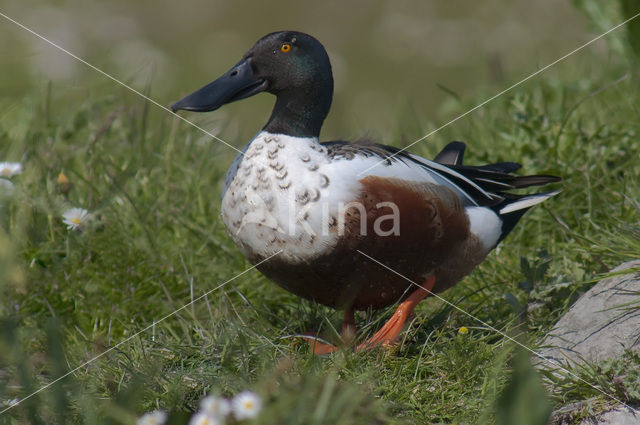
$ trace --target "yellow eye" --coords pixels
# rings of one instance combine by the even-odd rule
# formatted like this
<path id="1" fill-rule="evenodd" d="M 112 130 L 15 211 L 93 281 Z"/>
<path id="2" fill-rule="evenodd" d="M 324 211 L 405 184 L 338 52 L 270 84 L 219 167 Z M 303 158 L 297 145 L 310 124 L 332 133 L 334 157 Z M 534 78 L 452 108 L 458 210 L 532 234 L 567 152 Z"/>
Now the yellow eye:
<path id="1" fill-rule="evenodd" d="M 289 52 L 291 49 L 291 45 L 289 43 L 285 43 L 281 46 L 280 50 L 285 53 Z"/>

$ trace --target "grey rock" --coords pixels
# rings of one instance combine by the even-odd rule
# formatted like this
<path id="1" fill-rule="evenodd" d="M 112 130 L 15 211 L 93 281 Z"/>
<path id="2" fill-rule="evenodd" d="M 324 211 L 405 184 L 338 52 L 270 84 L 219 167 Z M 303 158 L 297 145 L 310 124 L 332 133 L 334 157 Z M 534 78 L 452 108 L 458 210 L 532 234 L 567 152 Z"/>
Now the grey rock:
<path id="1" fill-rule="evenodd" d="M 630 270 L 630 273 L 612 277 L 600 281 L 582 296 L 556 324 L 540 345 L 538 353 L 548 360 L 536 359 L 537 366 L 554 369 L 553 364 L 575 364 L 589 362 L 598 362 L 620 356 L 628 349 L 640 351 L 640 272 Z M 619 272 L 626 269 L 640 267 L 640 259 L 621 264 L 611 272 Z M 637 302 L 636 309 L 624 308 L 633 302 Z"/>
<path id="2" fill-rule="evenodd" d="M 576 417 L 584 417 L 592 413 L 591 408 L 592 399 L 570 403 L 555 410 L 551 414 L 549 424 L 556 425 L 574 425 L 576 422 Z"/>
<path id="3" fill-rule="evenodd" d="M 608 411 L 596 414 L 593 413 L 593 403 L 595 399 L 590 399 L 582 401 L 571 403 L 558 409 L 553 412 L 549 423 L 555 425 L 635 425 L 640 424 L 640 412 L 631 408 L 625 406 L 619 405 L 609 409 Z"/>
<path id="4" fill-rule="evenodd" d="M 636 425 L 640 424 L 640 413 L 625 407 L 618 407 L 595 417 L 583 419 L 579 423 L 579 425 Z"/>

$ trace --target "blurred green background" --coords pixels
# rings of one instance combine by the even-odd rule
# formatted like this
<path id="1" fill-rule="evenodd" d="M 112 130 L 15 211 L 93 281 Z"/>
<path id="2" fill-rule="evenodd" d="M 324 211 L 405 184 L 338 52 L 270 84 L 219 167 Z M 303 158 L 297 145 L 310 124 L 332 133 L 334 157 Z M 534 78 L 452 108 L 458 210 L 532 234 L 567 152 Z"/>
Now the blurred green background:
<path id="1" fill-rule="evenodd" d="M 593 37 L 583 14 L 568 1 L 556 0 L 542 2 L 489 0 L 480 2 L 466 0 L 442 1 L 333 1 L 323 2 L 279 0 L 264 2 L 201 0 L 168 1 L 80 0 L 39 1 L 34 0 L 2 0 L 0 11 L 139 90 L 149 90 L 153 98 L 166 105 L 212 80 L 225 71 L 262 35 L 276 30 L 295 29 L 315 35 L 329 51 L 336 80 L 334 104 L 323 134 L 324 139 L 358 137 L 365 134 L 386 140 L 397 133 L 398 115 L 415 117 L 416 128 L 403 128 L 401 133 L 408 139 L 418 138 L 425 132 L 419 123 L 433 118 L 437 107 L 445 100 L 474 93 L 484 87 L 492 94 L 515 82 Z M 39 88 L 44 92 L 48 83 L 52 82 L 53 105 L 61 112 L 89 96 L 122 90 L 116 84 L 5 19 L 0 19 L 0 92 L 4 102 L 19 103 L 25 94 Z M 205 117 L 190 115 L 235 144 L 242 145 L 265 123 L 273 98 L 264 94 Z M 440 119 L 445 120 L 464 111 L 456 109 Z"/>

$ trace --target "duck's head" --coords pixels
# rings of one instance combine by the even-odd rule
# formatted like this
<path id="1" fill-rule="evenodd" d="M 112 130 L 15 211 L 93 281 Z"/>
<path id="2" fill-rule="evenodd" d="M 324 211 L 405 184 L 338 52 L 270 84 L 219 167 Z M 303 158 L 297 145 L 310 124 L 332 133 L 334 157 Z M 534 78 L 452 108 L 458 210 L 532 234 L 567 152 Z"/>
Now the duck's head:
<path id="1" fill-rule="evenodd" d="M 271 117 L 264 129 L 272 133 L 289 135 L 299 137 L 317 137 L 330 108 L 333 91 L 333 81 L 330 61 L 322 44 L 312 36 L 297 31 L 283 31 L 269 34 L 258 40 L 236 65 L 216 80 L 182 99 L 171 106 L 172 111 L 183 110 L 199 112 L 213 111 L 228 103 L 247 98 L 264 91 L 274 94 L 277 98 Z"/>

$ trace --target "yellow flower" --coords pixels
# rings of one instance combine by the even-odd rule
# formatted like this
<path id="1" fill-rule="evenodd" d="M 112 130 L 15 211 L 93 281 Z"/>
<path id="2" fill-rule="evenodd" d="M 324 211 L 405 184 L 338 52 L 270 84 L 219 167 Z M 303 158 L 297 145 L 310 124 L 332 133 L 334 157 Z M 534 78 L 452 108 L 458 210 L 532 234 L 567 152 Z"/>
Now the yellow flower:
<path id="1" fill-rule="evenodd" d="M 469 331 L 467 327 L 463 326 L 462 326 L 458 329 L 458 333 L 464 335 L 468 334 Z"/>
<path id="2" fill-rule="evenodd" d="M 60 192 L 64 194 L 68 193 L 71 189 L 72 188 L 72 184 L 69 179 L 64 173 L 65 172 L 60 172 L 57 179 L 57 185 Z"/>

